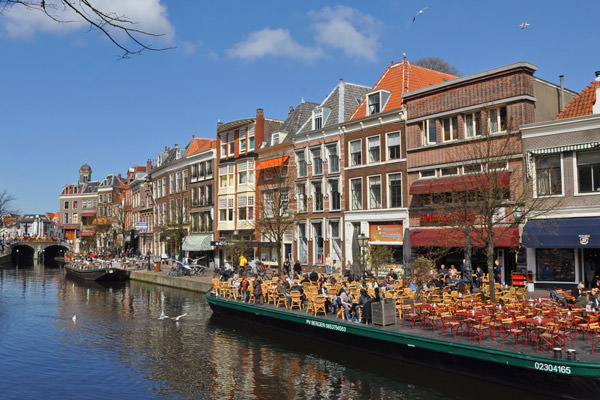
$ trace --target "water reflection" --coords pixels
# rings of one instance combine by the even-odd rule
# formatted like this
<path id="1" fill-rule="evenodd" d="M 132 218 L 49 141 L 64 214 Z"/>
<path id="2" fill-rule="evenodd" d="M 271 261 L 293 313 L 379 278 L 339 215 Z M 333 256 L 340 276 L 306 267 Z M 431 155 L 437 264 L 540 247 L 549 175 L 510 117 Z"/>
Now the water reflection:
<path id="1" fill-rule="evenodd" d="M 3 395 L 7 398 L 83 398 L 247 399 L 475 399 L 486 393 L 486 398 L 534 398 L 529 395 L 420 367 L 391 361 L 352 350 L 346 347 L 297 336 L 246 320 L 234 320 L 213 316 L 202 294 L 133 282 L 115 285 L 75 281 L 64 275 L 63 268 L 2 269 L 0 284 L 0 357 L 3 361 L 0 372 L 6 382 L 13 382 Z M 179 323 L 170 319 L 158 320 L 161 313 L 172 316 L 188 313 Z"/>

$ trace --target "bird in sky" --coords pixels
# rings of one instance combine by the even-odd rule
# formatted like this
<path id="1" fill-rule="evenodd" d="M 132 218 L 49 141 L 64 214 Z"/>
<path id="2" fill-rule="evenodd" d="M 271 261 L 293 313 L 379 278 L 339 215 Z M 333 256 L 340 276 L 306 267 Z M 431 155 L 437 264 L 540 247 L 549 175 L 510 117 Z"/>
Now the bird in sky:
<path id="1" fill-rule="evenodd" d="M 431 6 L 427 6 L 417 12 L 413 18 L 412 22 L 414 23 L 416 19 L 416 17 L 420 14 L 421 14 L 426 10 L 430 8 L 431 8 Z"/>
<path id="2" fill-rule="evenodd" d="M 165 312 L 161 312 L 161 315 L 157 318 L 160 320 L 168 319 L 169 317 L 165 314 L 163 313 Z"/>
<path id="3" fill-rule="evenodd" d="M 531 25 L 525 21 L 526 22 L 523 22 L 520 26 L 521 30 L 523 30 L 527 27 Z"/>
<path id="4" fill-rule="evenodd" d="M 182 317 L 189 315 L 186 313 L 179 315 L 177 317 L 171 318 L 175 321 L 179 321 Z"/>

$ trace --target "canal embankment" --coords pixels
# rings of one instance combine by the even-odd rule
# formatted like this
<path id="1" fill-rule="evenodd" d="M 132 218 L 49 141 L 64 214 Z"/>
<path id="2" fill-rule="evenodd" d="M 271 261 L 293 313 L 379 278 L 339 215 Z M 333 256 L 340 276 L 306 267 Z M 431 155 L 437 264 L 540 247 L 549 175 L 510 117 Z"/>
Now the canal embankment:
<path id="1" fill-rule="evenodd" d="M 166 268 L 162 268 L 161 271 L 131 270 L 129 276 L 131 281 L 132 280 L 149 283 L 164 286 L 204 293 L 208 292 L 212 286 L 212 271 L 205 276 L 171 276 L 167 274 L 171 267 Z"/>

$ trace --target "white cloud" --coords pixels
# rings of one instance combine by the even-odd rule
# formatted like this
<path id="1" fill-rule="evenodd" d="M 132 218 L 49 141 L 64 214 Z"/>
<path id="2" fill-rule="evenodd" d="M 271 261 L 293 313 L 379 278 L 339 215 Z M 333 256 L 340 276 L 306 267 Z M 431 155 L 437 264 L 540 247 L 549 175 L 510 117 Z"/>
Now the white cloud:
<path id="1" fill-rule="evenodd" d="M 0 21 L 5 31 L 6 35 L 12 38 L 28 38 L 33 36 L 37 33 L 65 33 L 89 28 L 89 24 L 84 22 L 70 9 L 66 8 L 60 0 L 45 0 L 46 8 L 57 20 L 70 22 L 61 23 L 54 21 L 40 11 L 27 8 L 17 4 L 3 10 L 3 17 Z M 142 31 L 163 35 L 156 38 L 144 38 L 143 42 L 150 41 L 154 44 L 163 43 L 171 43 L 175 35 L 175 31 L 169 20 L 166 7 L 161 4 L 161 0 L 94 0 L 93 5 L 107 15 L 118 17 L 124 17 L 133 22 L 128 27 Z M 122 38 L 121 32 L 115 31 L 116 37 Z M 78 1 L 72 3 L 77 7 L 81 7 Z M 86 10 L 86 15 L 90 16 L 90 11 Z"/>
<path id="2" fill-rule="evenodd" d="M 376 53 L 380 46 L 378 41 L 380 33 L 380 27 L 382 23 L 378 21 L 372 16 L 368 14 L 364 14 L 354 9 L 343 6 L 337 6 L 333 8 L 325 7 L 318 11 L 308 13 L 316 22 L 312 25 L 316 32 L 315 40 L 322 45 L 340 49 L 350 58 L 363 58 L 370 61 L 375 61 L 377 57 Z"/>
<path id="3" fill-rule="evenodd" d="M 184 41 L 181 45 L 180 47 L 183 52 L 186 56 L 189 56 L 195 53 L 199 47 L 200 48 L 203 44 L 204 43 L 200 40 L 199 40 L 195 42 Z"/>
<path id="4" fill-rule="evenodd" d="M 320 49 L 301 45 L 292 38 L 288 30 L 282 29 L 273 29 L 267 28 L 262 30 L 250 33 L 247 39 L 235 45 L 227 51 L 228 55 L 251 60 L 268 56 L 274 56 L 287 57 L 310 62 L 315 60 L 322 54 Z"/>

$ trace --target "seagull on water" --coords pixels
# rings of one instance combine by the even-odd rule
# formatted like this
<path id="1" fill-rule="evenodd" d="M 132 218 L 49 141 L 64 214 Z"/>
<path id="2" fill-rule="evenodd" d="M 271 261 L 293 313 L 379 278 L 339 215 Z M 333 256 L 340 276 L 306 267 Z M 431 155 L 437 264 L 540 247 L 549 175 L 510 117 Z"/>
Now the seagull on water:
<path id="1" fill-rule="evenodd" d="M 525 21 L 526 22 L 523 22 L 520 26 L 521 30 L 523 30 L 527 27 L 531 25 Z"/>
<path id="2" fill-rule="evenodd" d="M 161 314 L 158 318 L 158 320 L 162 320 L 170 318 L 165 314 L 163 313 L 165 312 L 161 312 Z"/>
<path id="3" fill-rule="evenodd" d="M 171 318 L 175 321 L 179 321 L 182 317 L 189 315 L 186 313 L 179 315 L 177 317 Z"/>
<path id="4" fill-rule="evenodd" d="M 427 6 L 417 12 L 413 18 L 412 22 L 414 23 L 416 19 L 416 17 L 420 14 L 421 14 L 426 10 L 430 8 L 431 8 L 431 6 Z"/>
<path id="5" fill-rule="evenodd" d="M 72 320 L 74 324 L 76 324 L 77 316 L 75 315 L 73 315 Z"/>

